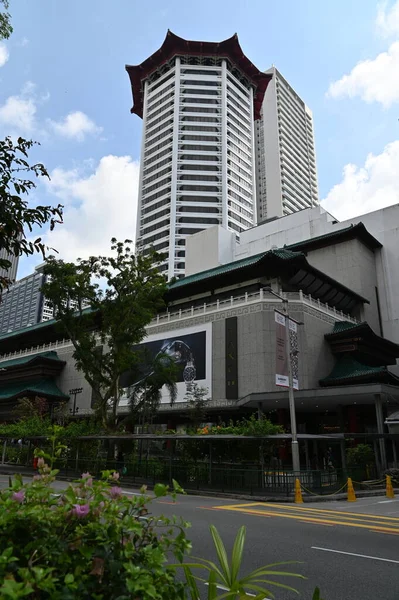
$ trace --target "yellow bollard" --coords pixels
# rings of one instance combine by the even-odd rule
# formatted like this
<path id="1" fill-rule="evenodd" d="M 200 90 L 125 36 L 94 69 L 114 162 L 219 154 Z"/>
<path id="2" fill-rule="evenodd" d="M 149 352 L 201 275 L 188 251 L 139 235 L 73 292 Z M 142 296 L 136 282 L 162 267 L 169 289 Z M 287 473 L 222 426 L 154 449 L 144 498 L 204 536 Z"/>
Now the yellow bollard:
<path id="1" fill-rule="evenodd" d="M 354 489 L 353 485 L 352 480 L 351 478 L 348 478 L 347 485 L 347 501 L 350 502 L 356 502 L 357 500 Z"/>
<path id="2" fill-rule="evenodd" d="M 303 503 L 302 490 L 301 492 L 300 480 L 297 478 L 295 481 L 295 498 L 294 502 L 297 503 Z"/>
<path id="3" fill-rule="evenodd" d="M 394 498 L 395 496 L 392 484 L 392 481 L 391 476 L 387 475 L 386 478 L 386 497 L 389 498 Z"/>

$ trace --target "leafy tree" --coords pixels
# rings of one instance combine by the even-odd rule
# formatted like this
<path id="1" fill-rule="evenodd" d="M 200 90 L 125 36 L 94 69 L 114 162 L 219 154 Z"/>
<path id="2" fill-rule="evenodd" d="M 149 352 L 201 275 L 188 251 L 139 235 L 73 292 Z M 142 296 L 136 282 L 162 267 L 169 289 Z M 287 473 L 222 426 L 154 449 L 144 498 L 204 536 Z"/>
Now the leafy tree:
<path id="1" fill-rule="evenodd" d="M 129 414 L 126 418 L 122 420 L 121 424 L 129 424 L 133 425 L 137 423 L 140 417 L 143 424 L 149 423 L 157 411 L 159 407 L 161 399 L 161 390 L 165 385 L 169 394 L 171 404 L 175 403 L 177 392 L 176 382 L 177 374 L 177 368 L 169 356 L 162 354 L 157 355 L 155 359 L 151 359 L 144 350 L 141 355 L 144 357 L 147 375 L 140 379 L 140 368 L 136 369 L 136 379 L 138 379 L 138 383 L 131 387 L 128 393 L 129 397 Z"/>
<path id="2" fill-rule="evenodd" d="M 44 419 L 48 413 L 48 403 L 45 398 L 37 397 L 33 399 L 25 397 L 19 399 L 16 407 L 14 411 L 15 416 L 21 419 L 25 419 L 33 417 L 38 417 Z"/>
<path id="3" fill-rule="evenodd" d="M 30 165 L 27 160 L 29 151 L 35 143 L 19 137 L 15 144 L 9 136 L 0 141 L 0 253 L 4 254 L 0 260 L 0 271 L 9 269 L 11 262 L 4 255 L 29 255 L 39 252 L 44 258 L 46 249 L 40 237 L 33 241 L 26 238 L 26 231 L 32 232 L 33 228 L 37 226 L 41 227 L 49 222 L 51 231 L 57 223 L 62 223 L 62 206 L 43 206 L 29 207 L 27 197 L 30 191 L 35 188 L 36 184 L 31 177 L 49 177 L 44 165 L 38 163 Z M 9 285 L 10 281 L 6 275 L 0 275 L 0 300 L 2 290 Z"/>
<path id="4" fill-rule="evenodd" d="M 47 282 L 43 287 L 43 292 L 54 307 L 55 316 L 74 346 L 73 356 L 78 369 L 82 372 L 96 394 L 96 410 L 103 426 L 112 430 L 117 426 L 117 408 L 124 391 L 120 384 L 120 377 L 127 372 L 131 373 L 131 382 L 139 381 L 143 361 L 143 350 L 137 347 L 146 335 L 146 327 L 164 304 L 164 295 L 166 291 L 166 280 L 157 268 L 160 256 L 155 253 L 135 255 L 130 247 L 131 241 L 119 242 L 112 238 L 111 243 L 112 256 L 93 257 L 70 264 L 50 256 L 44 269 L 45 274 L 49 276 Z M 148 399 L 152 401 L 164 383 L 171 383 L 172 375 L 164 361 L 160 361 L 154 365 L 153 373 L 138 385 L 133 409 L 137 411 Z"/>
<path id="5" fill-rule="evenodd" d="M 13 31 L 10 20 L 11 20 L 10 14 L 8 12 L 9 4 L 9 0 L 0 0 L 0 5 L 3 5 L 5 12 L 0 12 L 0 39 L 8 39 Z"/>
<path id="6" fill-rule="evenodd" d="M 356 447 L 347 449 L 347 462 L 349 466 L 357 465 L 364 466 L 370 464 L 374 464 L 375 460 L 374 452 L 371 446 L 367 444 L 358 444 Z"/>
<path id="7" fill-rule="evenodd" d="M 207 410 L 207 406 L 209 402 L 209 398 L 205 398 L 208 394 L 208 390 L 194 382 L 191 387 L 187 392 L 185 398 L 189 409 L 188 416 L 194 430 L 197 431 L 198 427 L 205 421 Z"/>

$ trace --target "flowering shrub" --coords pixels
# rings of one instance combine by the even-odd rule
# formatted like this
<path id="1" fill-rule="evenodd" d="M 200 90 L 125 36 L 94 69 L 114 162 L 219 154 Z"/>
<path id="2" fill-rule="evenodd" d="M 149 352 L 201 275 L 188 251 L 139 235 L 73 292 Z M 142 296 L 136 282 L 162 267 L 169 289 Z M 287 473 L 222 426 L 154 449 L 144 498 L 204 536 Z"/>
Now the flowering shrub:
<path id="1" fill-rule="evenodd" d="M 143 489 L 141 495 L 126 497 L 118 484 L 119 474 L 105 471 L 102 481 L 95 481 L 88 472 L 83 474 L 80 480 L 58 493 L 51 487 L 57 471 L 51 468 L 41 456 L 38 460 L 39 473 L 31 483 L 23 485 L 21 477 L 16 476 L 10 488 L 2 491 L 0 497 L 0 597 L 9 599 L 34 598 L 58 600 L 81 599 L 165 599 L 176 600 L 185 598 L 184 584 L 176 579 L 174 569 L 167 566 L 170 558 L 181 562 L 190 545 L 185 538 L 185 522 L 149 516 L 147 507 L 150 500 Z M 153 491 L 157 497 L 167 495 L 167 487 L 158 484 Z"/>

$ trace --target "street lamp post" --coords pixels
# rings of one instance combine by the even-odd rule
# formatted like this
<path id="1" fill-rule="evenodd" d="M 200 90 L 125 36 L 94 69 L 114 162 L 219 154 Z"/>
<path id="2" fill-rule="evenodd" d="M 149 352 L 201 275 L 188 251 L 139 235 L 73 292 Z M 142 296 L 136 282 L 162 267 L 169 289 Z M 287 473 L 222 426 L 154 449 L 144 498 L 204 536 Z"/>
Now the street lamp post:
<path id="1" fill-rule="evenodd" d="M 69 390 L 69 395 L 72 396 L 73 394 L 74 398 L 73 409 L 69 409 L 73 416 L 80 410 L 78 409 L 80 408 L 76 407 L 76 398 L 78 394 L 82 393 L 83 389 L 84 388 L 74 388 Z"/>
<path id="2" fill-rule="evenodd" d="M 298 441 L 297 434 L 296 414 L 294 393 L 291 354 L 291 350 L 289 330 L 289 321 L 290 321 L 288 309 L 288 299 L 275 292 L 270 288 L 265 288 L 264 290 L 278 298 L 283 302 L 283 311 L 285 318 L 286 355 L 288 366 L 288 387 L 289 405 L 291 429 L 292 441 L 291 443 L 292 447 L 292 455 L 293 471 L 300 473 L 300 462 Z"/>

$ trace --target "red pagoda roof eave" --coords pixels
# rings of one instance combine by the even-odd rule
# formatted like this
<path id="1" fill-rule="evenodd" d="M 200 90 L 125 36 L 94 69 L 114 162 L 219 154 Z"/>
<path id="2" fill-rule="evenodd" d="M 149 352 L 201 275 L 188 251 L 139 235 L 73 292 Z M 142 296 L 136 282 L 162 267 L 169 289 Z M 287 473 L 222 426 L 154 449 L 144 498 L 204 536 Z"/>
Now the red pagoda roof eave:
<path id="1" fill-rule="evenodd" d="M 177 55 L 204 56 L 216 56 L 229 59 L 254 85 L 255 89 L 254 98 L 254 120 L 259 118 L 264 95 L 272 75 L 261 72 L 243 53 L 236 34 L 230 38 L 219 43 L 215 42 L 206 42 L 185 40 L 168 31 L 162 46 L 154 53 L 139 65 L 125 66 L 130 78 L 134 102 L 131 112 L 136 114 L 142 118 L 143 114 L 143 99 L 142 82 L 154 71 L 173 57 Z"/>

